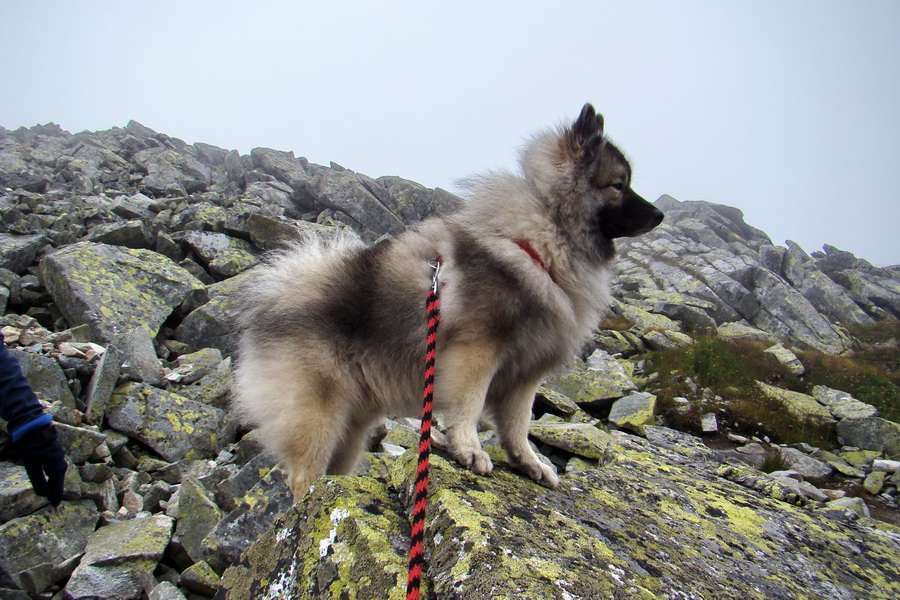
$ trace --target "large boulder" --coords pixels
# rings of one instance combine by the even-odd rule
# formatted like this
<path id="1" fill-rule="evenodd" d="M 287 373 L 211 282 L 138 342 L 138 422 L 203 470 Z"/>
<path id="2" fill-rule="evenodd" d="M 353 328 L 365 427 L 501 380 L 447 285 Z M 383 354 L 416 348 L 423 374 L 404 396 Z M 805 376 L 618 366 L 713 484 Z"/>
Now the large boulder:
<path id="1" fill-rule="evenodd" d="M 710 598 L 739 600 L 802 597 L 841 598 L 863 597 L 889 599 L 900 593 L 900 571 L 895 561 L 885 559 L 900 551 L 897 535 L 870 521 L 849 527 L 709 473 L 708 464 L 619 433 L 615 460 L 601 467 L 562 477 L 558 490 L 547 490 L 498 464 L 491 478 L 477 476 L 438 455 L 432 455 L 425 543 L 426 568 L 423 589 L 425 596 L 451 600 L 483 597 L 487 589 L 493 597 L 562 598 Z M 323 597 L 338 588 L 350 598 L 404 599 L 410 511 L 416 468 L 412 451 L 397 461 L 387 482 L 363 476 L 323 477 L 302 501 L 289 509 L 224 575 L 218 600 L 234 600 L 267 597 L 298 599 Z M 846 545 L 868 548 L 866 552 L 847 554 Z"/>
<path id="2" fill-rule="evenodd" d="M 184 458 L 193 459 L 211 458 L 235 439 L 237 424 L 225 411 L 143 383 L 127 382 L 113 392 L 106 413 L 110 427 L 141 441 L 167 461 L 176 461 Z"/>
<path id="3" fill-rule="evenodd" d="M 93 341 L 106 344 L 119 333 L 125 333 L 137 327 L 145 327 L 155 335 L 164 321 L 174 310 L 193 294 L 203 292 L 206 288 L 199 280 L 167 258 L 150 250 L 130 249 L 88 242 L 81 242 L 60 249 L 47 256 L 41 263 L 41 275 L 45 286 L 70 325 L 89 325 Z"/>

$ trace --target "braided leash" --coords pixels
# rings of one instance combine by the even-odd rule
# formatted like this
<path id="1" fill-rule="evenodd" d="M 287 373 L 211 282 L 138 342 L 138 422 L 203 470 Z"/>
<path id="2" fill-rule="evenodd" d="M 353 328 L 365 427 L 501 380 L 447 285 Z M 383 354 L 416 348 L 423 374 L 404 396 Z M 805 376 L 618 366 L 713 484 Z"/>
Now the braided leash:
<path id="1" fill-rule="evenodd" d="M 427 500 L 428 476 L 431 437 L 435 363 L 436 334 L 440 319 L 439 277 L 443 259 L 439 256 L 433 265 L 434 271 L 433 285 L 426 297 L 426 309 L 428 322 L 422 415 L 420 433 L 419 453 L 415 483 L 414 507 L 413 511 L 409 557 L 409 566 L 406 600 L 419 600 L 421 579 L 424 568 L 424 559 L 423 546 Z"/>

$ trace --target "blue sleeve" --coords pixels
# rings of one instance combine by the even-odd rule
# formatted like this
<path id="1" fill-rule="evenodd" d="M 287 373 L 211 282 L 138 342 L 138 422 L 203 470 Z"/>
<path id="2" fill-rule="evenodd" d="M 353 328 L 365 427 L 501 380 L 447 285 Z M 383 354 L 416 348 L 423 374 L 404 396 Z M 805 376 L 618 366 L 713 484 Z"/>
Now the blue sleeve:
<path id="1" fill-rule="evenodd" d="M 31 429 L 49 423 L 49 415 L 45 415 L 42 407 L 34 394 L 28 381 L 23 374 L 17 360 L 7 350 L 0 333 L 0 418 L 7 420 L 7 429 L 13 441 L 17 441 L 22 435 Z"/>

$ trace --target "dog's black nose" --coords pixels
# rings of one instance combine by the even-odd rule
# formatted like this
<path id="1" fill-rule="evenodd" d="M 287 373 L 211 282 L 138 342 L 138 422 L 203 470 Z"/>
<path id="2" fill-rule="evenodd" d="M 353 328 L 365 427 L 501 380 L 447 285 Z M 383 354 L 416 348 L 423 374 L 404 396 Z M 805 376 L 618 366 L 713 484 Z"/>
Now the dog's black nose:
<path id="1" fill-rule="evenodd" d="M 651 229 L 661 224 L 664 219 L 664 213 L 657 208 L 653 207 L 654 213 L 650 216 L 649 220 L 652 224 Z"/>

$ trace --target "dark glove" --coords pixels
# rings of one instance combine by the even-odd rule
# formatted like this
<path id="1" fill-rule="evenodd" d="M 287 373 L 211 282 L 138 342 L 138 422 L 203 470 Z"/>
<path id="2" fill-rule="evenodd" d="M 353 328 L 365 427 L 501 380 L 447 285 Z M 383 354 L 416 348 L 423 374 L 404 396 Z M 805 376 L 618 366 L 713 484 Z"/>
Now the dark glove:
<path id="1" fill-rule="evenodd" d="M 26 433 L 15 445 L 20 455 L 36 495 L 47 497 L 54 507 L 59 505 L 63 496 L 65 474 L 68 466 L 65 457 L 64 452 L 58 441 L 56 429 L 51 425 L 47 425 Z"/>

